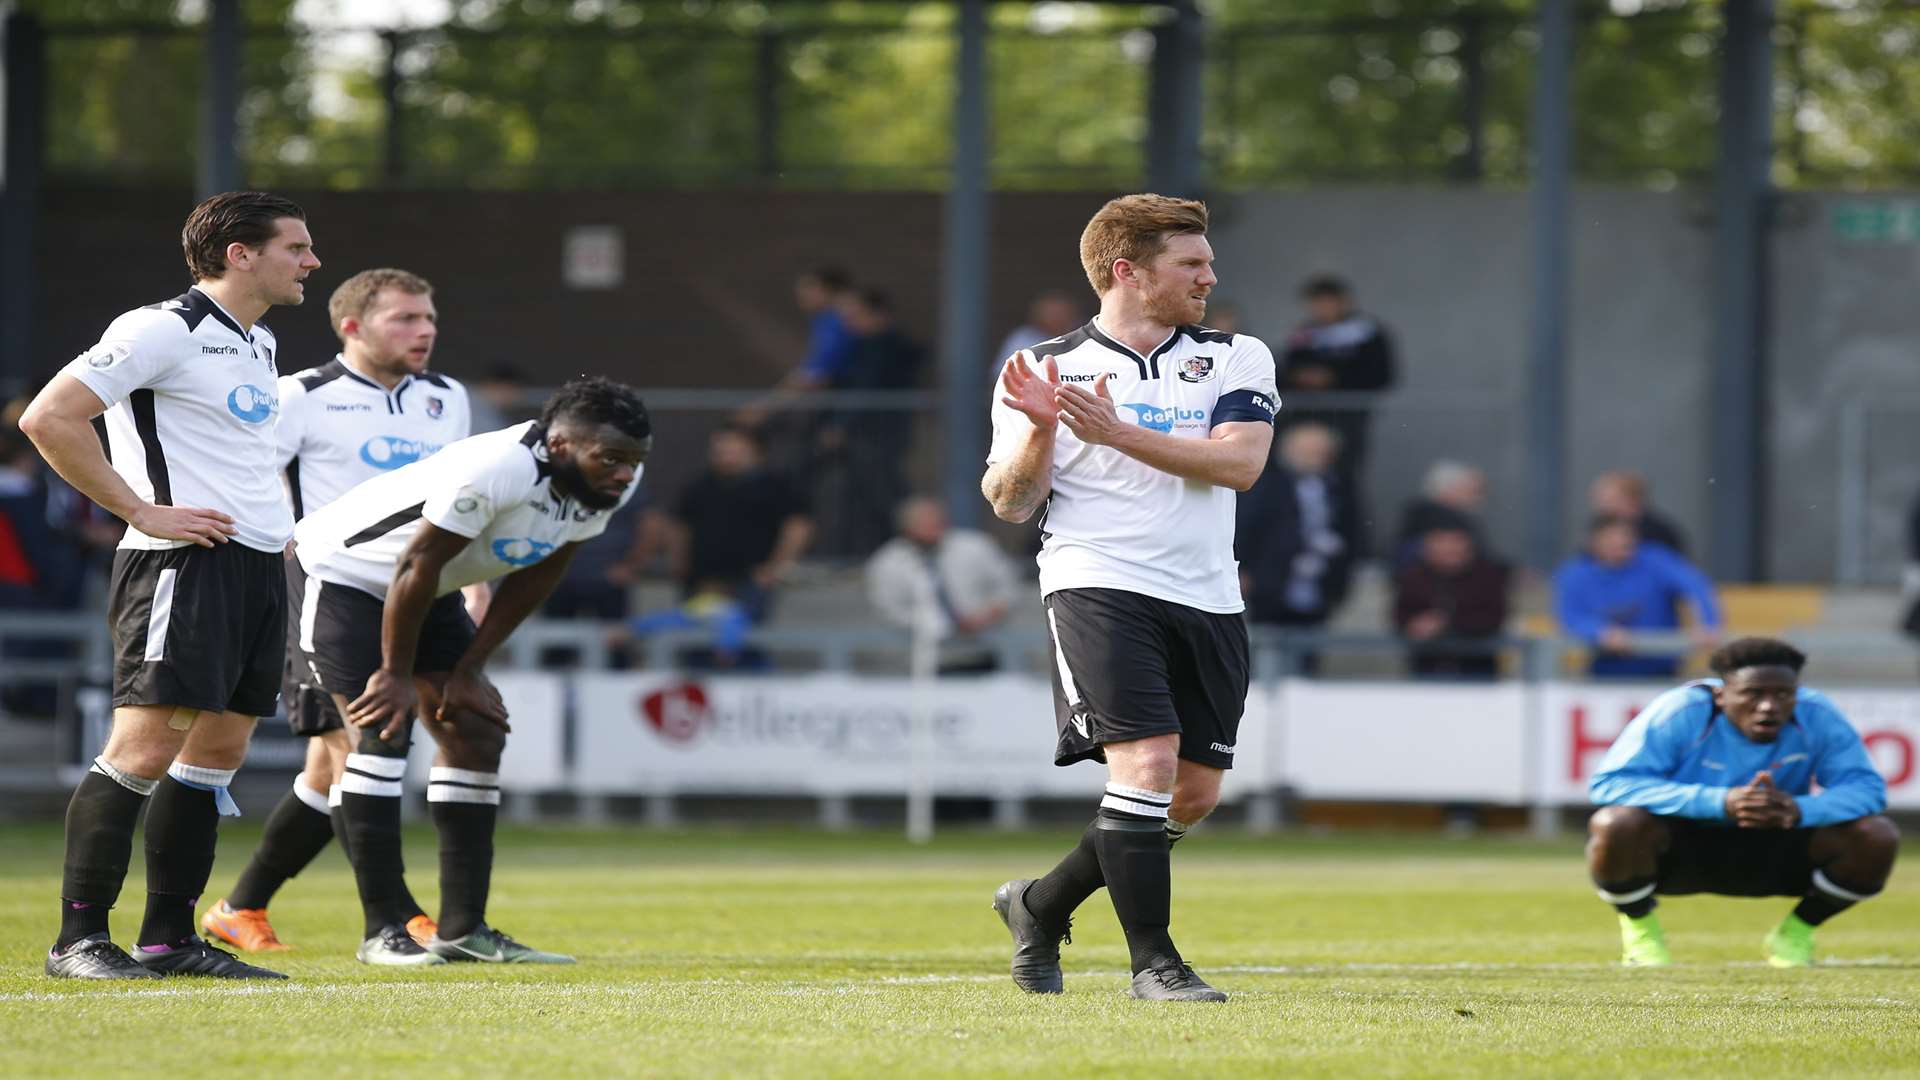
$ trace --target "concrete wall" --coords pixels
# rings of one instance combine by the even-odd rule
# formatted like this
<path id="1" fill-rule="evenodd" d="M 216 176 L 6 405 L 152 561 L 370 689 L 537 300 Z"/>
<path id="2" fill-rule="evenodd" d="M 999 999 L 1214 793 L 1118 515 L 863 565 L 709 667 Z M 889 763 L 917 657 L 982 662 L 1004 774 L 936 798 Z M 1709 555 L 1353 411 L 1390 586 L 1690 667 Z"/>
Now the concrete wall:
<path id="1" fill-rule="evenodd" d="M 761 387 L 775 380 L 798 354 L 805 329 L 788 292 L 795 271 L 836 261 L 896 293 L 906 325 L 927 341 L 935 339 L 940 200 L 926 194 L 294 192 L 308 208 L 323 268 L 306 307 L 270 315 L 289 367 L 321 362 L 333 352 L 323 304 L 334 283 L 366 266 L 404 265 L 437 281 L 444 328 L 440 365 L 461 376 L 512 360 L 545 384 L 588 370 L 655 387 Z M 1390 324 L 1400 345 L 1402 382 L 1378 412 L 1370 483 L 1375 534 L 1387 534 L 1429 462 L 1445 455 L 1484 465 L 1493 479 L 1492 535 L 1506 553 L 1521 553 L 1525 527 L 1524 346 L 1530 280 L 1525 192 L 1380 188 L 1231 195 L 1214 201 L 1221 300 L 1240 306 L 1248 329 L 1277 345 L 1299 314 L 1295 286 L 1311 272 L 1334 271 L 1353 280 L 1363 305 Z M 1853 240 L 1832 226 L 1834 214 L 1858 198 L 1809 194 L 1784 199 L 1774 235 L 1767 568 L 1776 580 L 1825 580 L 1836 570 L 1841 429 L 1848 402 L 1875 403 L 1865 459 L 1868 572 L 1886 579 L 1897 562 L 1901 521 L 1920 476 L 1920 385 L 1913 376 L 1920 307 L 1912 294 L 1920 249 L 1908 240 Z M 1703 548 L 1708 522 L 1710 205 L 1688 194 L 1583 189 L 1575 197 L 1569 457 L 1562 507 L 1569 545 L 1577 539 L 1587 481 L 1605 468 L 1636 468 L 1653 479 L 1656 502 Z M 38 335 L 47 371 L 91 343 L 114 313 L 179 293 L 186 283 L 175 238 L 191 199 L 183 192 L 49 192 L 38 238 Z M 992 341 L 1018 321 L 1026 298 L 1044 287 L 1081 287 L 1076 238 L 1101 193 L 998 195 L 993 205 Z M 572 292 L 559 282 L 561 239 L 570 225 L 619 224 L 627 231 L 626 285 L 607 292 Z M 669 494 L 698 454 L 708 415 L 666 418 L 655 473 Z M 926 424 L 923 459 L 939 451 L 938 432 Z M 990 358 L 981 358 L 983 419 Z"/>

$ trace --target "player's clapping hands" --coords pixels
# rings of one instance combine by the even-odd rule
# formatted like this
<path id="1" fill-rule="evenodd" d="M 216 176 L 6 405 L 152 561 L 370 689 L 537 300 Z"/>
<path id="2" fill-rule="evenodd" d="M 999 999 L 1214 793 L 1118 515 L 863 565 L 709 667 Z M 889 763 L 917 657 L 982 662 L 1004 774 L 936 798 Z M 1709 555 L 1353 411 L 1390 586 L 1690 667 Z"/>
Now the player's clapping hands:
<path id="1" fill-rule="evenodd" d="M 1763 770 L 1746 786 L 1730 789 L 1726 801 L 1727 811 L 1741 828 L 1789 829 L 1797 825 L 1800 817 L 1798 805 L 1793 796 L 1774 786 L 1769 772 Z"/>
<path id="2" fill-rule="evenodd" d="M 1073 434 L 1084 442 L 1096 445 L 1109 445 L 1119 433 L 1132 426 L 1120 417 L 1116 404 L 1106 387 L 1107 375 L 1103 373 L 1096 379 L 1091 392 L 1076 386 L 1061 386 L 1057 394 L 1059 405 L 1058 418 Z"/>
<path id="3" fill-rule="evenodd" d="M 1051 354 L 1042 358 L 1037 370 L 1027 362 L 1028 352 L 1017 352 L 1006 362 L 1001 379 L 1004 403 L 1024 414 L 1038 428 L 1052 431 L 1057 419 L 1060 386 L 1057 363 Z"/>

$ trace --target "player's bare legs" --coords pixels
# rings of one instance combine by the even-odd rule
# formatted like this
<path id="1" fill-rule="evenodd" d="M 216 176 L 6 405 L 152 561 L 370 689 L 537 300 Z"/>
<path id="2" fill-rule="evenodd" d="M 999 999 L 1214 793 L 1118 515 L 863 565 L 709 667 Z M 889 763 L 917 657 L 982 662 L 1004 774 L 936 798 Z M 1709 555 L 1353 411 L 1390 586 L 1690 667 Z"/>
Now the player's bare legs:
<path id="1" fill-rule="evenodd" d="M 1660 925 L 1655 915 L 1658 859 L 1671 845 L 1671 832 L 1657 816 L 1639 807 L 1612 805 L 1599 808 L 1589 819 L 1588 866 L 1600 898 L 1613 905 L 1619 914 L 1623 945 L 1623 965 L 1635 967 L 1662 967 L 1673 963 Z"/>
<path id="2" fill-rule="evenodd" d="M 1217 805 L 1225 770 L 1183 759 L 1178 764 L 1172 801 L 1167 824 L 1167 833 L 1170 846 L 1184 837 L 1188 830 L 1209 815 Z"/>
<path id="3" fill-rule="evenodd" d="M 1899 830 L 1890 819 L 1881 815 L 1873 815 L 1813 829 L 1807 854 L 1814 868 L 1809 887 L 1792 913 L 1767 936 L 1765 944 L 1770 964 L 1777 967 L 1800 967 L 1813 963 L 1813 930 L 1829 919 L 1880 892 L 1891 873 L 1898 852 Z"/>

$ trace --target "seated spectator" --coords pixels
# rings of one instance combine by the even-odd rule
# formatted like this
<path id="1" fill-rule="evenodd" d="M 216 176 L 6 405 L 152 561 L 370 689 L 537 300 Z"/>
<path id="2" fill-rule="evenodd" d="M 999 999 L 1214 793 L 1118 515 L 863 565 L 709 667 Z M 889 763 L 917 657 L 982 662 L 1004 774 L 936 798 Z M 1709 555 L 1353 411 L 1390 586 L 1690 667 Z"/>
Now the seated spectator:
<path id="1" fill-rule="evenodd" d="M 713 649 L 692 659 L 696 665 L 726 667 L 753 663 L 743 644 L 745 630 L 769 616 L 775 593 L 809 543 L 813 529 L 805 501 L 789 477 L 764 467 L 764 451 L 756 433 L 736 425 L 718 428 L 710 438 L 708 469 L 688 483 L 676 504 L 667 532 L 670 565 L 682 588 L 683 604 L 678 610 L 641 617 L 629 625 L 637 633 L 705 627 L 717 635 Z"/>
<path id="2" fill-rule="evenodd" d="M 1318 424 L 1300 424 L 1286 430 L 1278 441 L 1278 457 L 1251 489 L 1239 496 L 1235 547 L 1250 620 L 1257 624 L 1302 627 L 1321 627 L 1345 599 L 1355 558 L 1363 543 L 1357 506 L 1338 469 L 1339 439 L 1328 427 Z"/>
<path id="3" fill-rule="evenodd" d="M 832 555 L 865 558 L 893 534 L 895 509 L 907 490 L 906 466 L 915 415 L 906 410 L 839 409 L 825 417 L 818 443 L 835 471 L 833 533 L 825 546 Z M 926 350 L 896 325 L 891 297 L 876 288 L 849 292 L 842 304 L 843 319 L 855 338 L 850 357 L 832 386 L 836 391 L 897 391 L 913 389 L 920 380 Z M 824 507 L 825 491 L 815 505 Z"/>
<path id="4" fill-rule="evenodd" d="M 1042 342 L 1064 336 L 1083 325 L 1087 318 L 1073 294 L 1063 290 L 1049 290 L 1039 294 L 1031 301 L 1025 322 L 1010 332 L 1003 340 L 998 351 L 991 360 L 993 378 L 997 383 L 1003 363 L 1016 352 Z"/>
<path id="5" fill-rule="evenodd" d="M 95 551 L 110 551 L 124 529 L 45 467 L 40 455 L 16 425 L 25 400 L 7 406 L 0 417 L 0 611 L 62 612 L 79 610 L 84 602 Z M 0 683 L 0 710 L 34 716 L 52 716 L 57 707 L 57 688 L 52 683 Z M 43 660 L 73 657 L 72 643 L 59 639 L 8 638 L 0 642 L 0 659 Z"/>
<path id="6" fill-rule="evenodd" d="M 1506 566 L 1483 555 L 1472 533 L 1464 527 L 1440 525 L 1426 530 L 1417 543 L 1417 556 L 1395 574 L 1393 620 L 1400 634 L 1415 644 L 1410 653 L 1410 669 L 1417 675 L 1491 679 L 1497 673 L 1497 658 L 1493 652 L 1428 644 L 1447 639 L 1466 641 L 1497 638 L 1505 624 L 1509 610 L 1510 572 Z"/>
<path id="7" fill-rule="evenodd" d="M 1421 539 L 1429 531 L 1440 528 L 1463 530 L 1469 534 L 1477 550 L 1483 554 L 1488 553 L 1481 517 L 1487 498 L 1487 477 L 1479 468 L 1456 461 L 1443 459 L 1430 466 L 1424 477 L 1421 496 L 1407 504 L 1397 533 L 1393 554 L 1396 566 L 1408 565 L 1419 557 Z"/>
<path id="8" fill-rule="evenodd" d="M 1631 652 L 1631 634 L 1679 630 L 1681 601 L 1691 603 L 1696 621 L 1695 637 L 1704 645 L 1722 625 L 1712 583 L 1683 557 L 1661 543 L 1642 540 L 1632 520 L 1600 516 L 1589 525 L 1587 549 L 1561 565 L 1554 578 L 1555 609 L 1563 630 L 1595 647 L 1590 673 L 1602 677 L 1670 677 L 1678 668 L 1678 658 L 1670 655 L 1642 655 Z"/>
<path id="9" fill-rule="evenodd" d="M 664 526 L 644 484 L 626 505 L 614 511 L 605 532 L 583 543 L 570 561 L 563 576 L 541 608 L 543 617 L 561 619 L 588 619 L 610 623 L 622 622 L 630 616 L 632 590 L 661 545 Z M 541 652 L 540 663 L 542 667 L 567 667 L 578 662 L 577 650 L 569 646 L 556 646 Z M 624 648 L 615 647 L 612 660 L 616 670 L 631 666 Z"/>
<path id="10" fill-rule="evenodd" d="M 1648 505 L 1649 493 L 1647 482 L 1640 474 L 1625 470 L 1615 470 L 1603 473 L 1596 477 L 1589 489 L 1589 510 L 1593 515 L 1622 518 L 1635 524 L 1642 539 L 1661 544 L 1683 557 L 1689 553 L 1685 537 L 1671 520 L 1656 512 Z"/>
<path id="11" fill-rule="evenodd" d="M 995 652 L 968 639 L 996 626 L 1005 619 L 1016 591 L 1017 578 L 1011 559 L 987 535 L 976 530 L 951 528 L 945 508 L 932 497 L 916 497 L 902 504 L 899 514 L 899 535 L 878 549 L 866 563 L 865 574 L 869 600 L 886 621 L 913 632 L 924 628 L 942 641 L 939 674 L 980 673 L 997 669 Z"/>

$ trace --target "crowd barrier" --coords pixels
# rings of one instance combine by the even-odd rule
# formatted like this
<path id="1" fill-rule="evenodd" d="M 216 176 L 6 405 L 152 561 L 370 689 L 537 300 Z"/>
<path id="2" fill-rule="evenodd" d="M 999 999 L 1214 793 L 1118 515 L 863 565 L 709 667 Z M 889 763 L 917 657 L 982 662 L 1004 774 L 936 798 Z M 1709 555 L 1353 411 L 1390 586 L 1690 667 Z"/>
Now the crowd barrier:
<path id="1" fill-rule="evenodd" d="M 936 794 L 1006 801 L 1090 795 L 1102 782 L 1097 765 L 1052 766 L 1055 733 L 1050 686 L 1044 677 L 1012 674 L 930 681 L 829 673 L 786 676 L 700 676 L 678 673 L 514 673 L 495 679 L 515 718 L 501 786 L 524 795 L 565 790 L 588 796 L 667 798 L 692 795 L 849 797 L 910 795 L 918 782 Z M 1325 800 L 1483 803 L 1554 810 L 1586 804 L 1590 773 L 1626 722 L 1668 684 L 1331 682 L 1289 678 L 1257 686 L 1250 696 L 1223 801 L 1260 800 L 1280 794 Z M 1898 809 L 1920 809 L 1920 699 L 1909 691 L 1828 686 L 1827 691 L 1860 731 Z M 425 749 L 414 762 L 424 777 Z"/>

